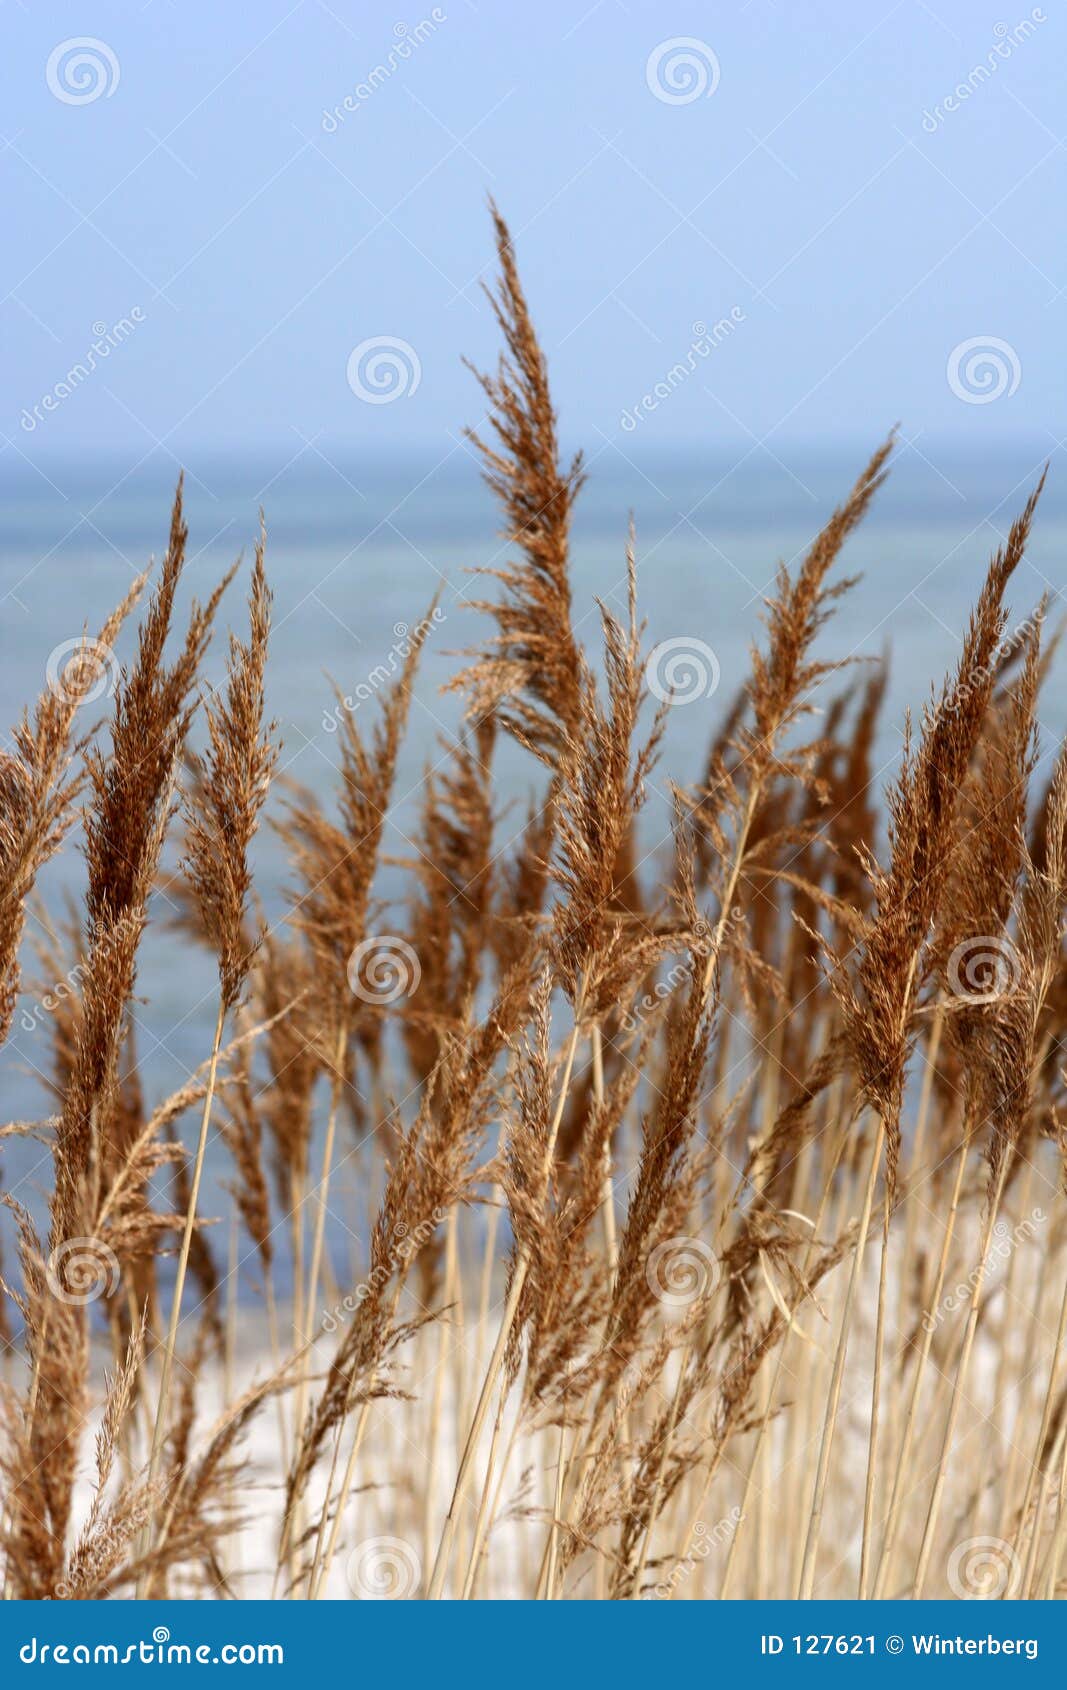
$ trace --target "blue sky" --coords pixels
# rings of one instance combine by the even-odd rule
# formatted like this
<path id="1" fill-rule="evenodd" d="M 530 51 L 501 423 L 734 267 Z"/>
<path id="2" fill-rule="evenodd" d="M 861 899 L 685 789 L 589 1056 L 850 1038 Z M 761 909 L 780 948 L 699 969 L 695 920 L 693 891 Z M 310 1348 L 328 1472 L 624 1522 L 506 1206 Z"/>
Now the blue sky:
<path id="1" fill-rule="evenodd" d="M 104 450 L 132 460 L 161 446 L 181 458 L 213 450 L 282 454 L 311 439 L 356 452 L 438 446 L 480 415 L 477 392 L 461 361 L 495 356 L 495 333 L 477 286 L 492 259 L 485 196 L 492 191 L 514 227 L 526 285 L 549 352 L 566 437 L 590 445 L 629 434 L 660 449 L 767 441 L 775 451 L 869 438 L 897 419 L 909 435 L 979 447 L 1009 438 L 1051 450 L 1062 437 L 1064 286 L 1063 6 L 999 11 L 959 0 L 862 6 L 757 0 L 731 8 L 678 4 L 515 5 L 452 0 L 439 7 L 256 0 L 256 5 L 95 3 L 5 8 L 3 337 L 7 397 L 1 430 L 9 463 Z M 393 403 L 369 404 L 346 377 L 354 347 L 384 338 L 395 344 L 404 394 Z M 57 398 L 99 331 L 123 322 L 105 359 Z M 91 36 L 86 81 L 62 47 Z M 733 314 L 729 331 L 704 353 L 697 332 Z"/>

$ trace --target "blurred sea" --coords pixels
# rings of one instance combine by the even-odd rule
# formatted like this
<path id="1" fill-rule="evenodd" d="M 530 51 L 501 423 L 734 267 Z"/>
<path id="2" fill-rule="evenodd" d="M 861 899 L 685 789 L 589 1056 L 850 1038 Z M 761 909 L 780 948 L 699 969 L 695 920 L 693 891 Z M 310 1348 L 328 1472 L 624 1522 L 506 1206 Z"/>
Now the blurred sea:
<path id="1" fill-rule="evenodd" d="M 268 700 L 284 745 L 285 772 L 328 801 L 337 761 L 329 676 L 343 693 L 364 700 L 439 590 L 441 611 L 424 653 L 385 846 L 388 858 L 411 857 L 421 775 L 461 719 L 461 700 L 440 690 L 484 625 L 461 601 L 496 589 L 465 572 L 504 561 L 491 499 L 466 448 L 457 441 L 445 453 L 357 463 L 315 446 L 274 465 L 218 455 L 187 465 L 186 506 L 190 535 L 186 590 L 203 598 L 238 552 L 250 557 L 262 505 L 268 532 L 267 564 L 276 599 Z M 654 878 L 667 832 L 666 779 L 693 779 L 720 718 L 743 680 L 761 606 L 779 563 L 797 558 L 862 467 L 863 454 L 744 451 L 731 456 L 641 456 L 639 441 L 593 452 L 574 532 L 574 608 L 580 631 L 596 644 L 596 597 L 623 610 L 628 513 L 636 522 L 640 604 L 650 645 L 683 638 L 710 646 L 720 673 L 716 693 L 673 708 L 645 822 L 646 875 Z M 904 446 L 869 520 L 847 549 L 841 572 L 863 575 L 822 634 L 821 651 L 833 657 L 891 657 L 891 677 L 878 752 L 891 774 L 906 710 L 918 711 L 959 650 L 960 636 L 988 560 L 1041 470 L 1042 449 L 1001 451 L 985 459 L 926 448 Z M 0 458 L 1 722 L 5 733 L 42 688 L 55 649 L 98 627 L 137 571 L 165 547 L 176 465 L 159 452 L 135 468 L 106 460 L 33 466 L 9 453 Z M 212 965 L 164 929 L 168 913 L 159 899 L 139 981 L 138 1058 L 149 1099 L 173 1090 L 208 1053 L 215 1015 Z M 1011 591 L 1012 623 L 1023 620 L 1047 591 L 1054 622 L 1067 579 L 1067 480 L 1054 464 L 1031 548 Z M 52 1107 L 41 1082 L 49 1061 L 47 1017 L 35 1010 L 34 961 L 26 956 L 27 990 L 3 1062 L 5 1119 L 42 1118 Z M 500 749 L 501 844 L 518 829 L 540 772 L 522 752 Z M 38 1208 L 48 1171 L 41 1147 L 15 1142 L 4 1150 L 3 1183 Z M 257 849 L 265 905 L 273 917 L 284 911 L 285 867 L 267 829 Z M 1051 678 L 1041 711 L 1046 758 L 1067 724 L 1067 680 L 1062 669 Z M 70 848 L 42 883 L 50 911 L 81 890 L 83 864 Z M 241 626 L 246 573 L 231 588 L 221 621 Z M 384 898 L 397 895 L 400 870 L 387 864 L 377 886 Z M 207 668 L 212 680 L 221 677 L 225 641 L 216 639 Z M 226 1170 L 213 1144 L 208 1191 Z M 134 644 L 128 627 L 117 653 L 126 660 Z M 337 1221 L 333 1249 L 350 1247 Z M 361 719 L 377 706 L 360 702 Z"/>

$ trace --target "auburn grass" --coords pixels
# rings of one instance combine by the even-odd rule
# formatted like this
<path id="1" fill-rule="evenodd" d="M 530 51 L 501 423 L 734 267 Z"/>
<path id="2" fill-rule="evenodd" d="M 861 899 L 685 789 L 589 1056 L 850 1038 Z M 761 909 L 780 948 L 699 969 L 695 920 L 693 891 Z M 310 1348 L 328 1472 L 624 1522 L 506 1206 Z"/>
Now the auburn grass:
<path id="1" fill-rule="evenodd" d="M 386 910 L 375 887 L 424 633 L 372 707 L 336 710 L 339 781 L 332 806 L 277 780 L 278 737 L 263 708 L 272 612 L 264 534 L 220 689 L 200 685 L 229 577 L 181 623 L 175 606 L 188 540 L 179 485 L 165 556 L 15 727 L 0 773 L 0 1012 L 8 1035 L 27 967 L 73 984 L 50 1001 L 52 1114 L 2 1131 L 41 1139 L 52 1162 L 46 1231 L 7 1193 L 15 1260 L 6 1275 L 2 1546 L 6 1595 L 17 1598 L 249 1594 L 453 1597 L 1057 1596 L 1067 1575 L 1067 1377 L 1059 1359 L 1067 1318 L 1062 1153 L 1067 762 L 1038 746 L 1038 702 L 1055 654 L 1041 603 L 1009 639 L 1008 589 L 1027 545 L 1038 485 L 991 563 L 952 673 L 929 695 L 884 795 L 872 759 L 886 680 L 884 664 L 848 669 L 829 655 L 842 549 L 884 482 L 893 442 L 881 446 L 795 568 L 779 570 L 745 685 L 712 733 L 704 769 L 677 775 L 670 856 L 638 859 L 638 826 L 671 703 L 649 698 L 632 537 L 623 613 L 600 607 L 595 656 L 579 636 L 570 575 L 570 526 L 584 465 L 562 461 L 548 379 L 504 222 L 493 209 L 500 278 L 489 297 L 504 344 L 497 370 L 481 377 L 489 423 L 473 441 L 502 514 L 506 561 L 485 572 L 491 635 L 450 683 L 466 700 L 465 726 L 426 776 L 406 898 Z M 131 1032 L 142 944 L 205 945 L 218 961 L 214 1040 L 178 1092 L 145 1098 Z M 265 924 L 248 859 L 263 821 L 278 832 L 290 859 L 285 919 Z M 326 1222 L 341 1166 L 358 1174 L 362 1253 L 348 1279 L 331 1257 Z M 82 847 L 85 908 L 66 923 L 39 909 L 34 884 L 50 857 Z M 520 829 L 498 800 L 494 766 L 507 738 L 527 754 L 535 796 Z M 200 1190 L 206 1149 L 216 1134 L 232 1164 L 230 1259 Z M 249 1373 L 235 1340 L 236 1269 L 258 1275 L 264 1365 Z M 85 721 L 101 653 L 138 614 L 137 640 L 102 721 Z M 399 991 L 380 991 L 381 938 L 418 963 Z M 152 893 L 164 875 L 182 930 L 160 923 Z M 275 1296 L 275 1256 L 292 1259 L 292 1297 Z"/>

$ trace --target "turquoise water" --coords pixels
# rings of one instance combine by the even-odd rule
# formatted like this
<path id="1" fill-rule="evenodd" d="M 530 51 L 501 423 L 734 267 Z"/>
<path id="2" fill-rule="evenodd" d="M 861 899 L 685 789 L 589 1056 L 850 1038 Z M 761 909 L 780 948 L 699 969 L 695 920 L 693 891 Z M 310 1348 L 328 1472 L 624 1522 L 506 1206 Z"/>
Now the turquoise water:
<path id="1" fill-rule="evenodd" d="M 393 857 L 410 855 L 421 774 L 461 718 L 461 701 L 440 691 L 459 663 L 455 651 L 477 640 L 485 625 L 461 600 L 492 588 L 465 571 L 503 561 L 491 499 L 466 448 L 457 441 L 448 454 L 356 463 L 311 449 L 289 464 L 214 458 L 189 466 L 186 503 L 190 534 L 187 592 L 205 596 L 238 552 L 250 555 L 263 505 L 275 606 L 269 700 L 283 744 L 286 773 L 328 799 L 337 761 L 329 676 L 351 697 L 367 699 L 438 591 L 441 609 L 424 654 L 385 849 Z M 720 675 L 716 694 L 673 709 L 645 821 L 646 873 L 653 878 L 665 826 L 667 777 L 693 778 L 724 710 L 744 678 L 761 605 L 779 561 L 797 558 L 861 466 L 858 453 L 788 454 L 788 468 L 760 448 L 740 447 L 734 458 L 643 458 L 636 444 L 625 460 L 614 447 L 593 455 L 574 534 L 574 613 L 583 635 L 596 640 L 596 597 L 623 609 L 626 528 L 631 509 L 637 526 L 640 601 L 650 645 L 683 638 L 712 648 Z M 906 709 L 918 710 L 959 649 L 960 632 L 990 556 L 1040 470 L 1040 448 L 966 461 L 905 448 L 867 524 L 849 546 L 843 570 L 864 575 L 821 638 L 827 656 L 875 657 L 890 650 L 892 675 L 878 751 L 890 773 Z M 41 689 L 54 648 L 99 625 L 137 571 L 164 548 L 175 465 L 157 455 L 138 467 L 104 462 L 49 465 L 44 475 L 8 456 L 1 461 L 0 605 L 4 658 L 0 671 L 0 721 L 7 726 Z M 175 1088 L 209 1049 L 214 1017 L 211 963 L 166 936 L 166 908 L 156 906 L 157 927 L 141 967 L 138 1054 L 149 1098 Z M 1067 480 L 1052 474 L 1030 552 L 1011 594 L 1013 623 L 1028 615 L 1044 591 L 1052 594 L 1055 620 L 1067 579 Z M 47 1031 L 31 990 L 3 1056 L 5 1118 L 37 1118 L 51 1108 L 38 1078 L 48 1064 Z M 507 746 L 500 755 L 501 843 L 516 829 L 539 774 L 527 758 Z M 48 1174 L 37 1149 L 16 1145 L 5 1154 L 6 1183 L 25 1197 Z M 283 911 L 284 865 L 264 832 L 258 860 L 267 907 L 275 917 Z M 1067 688 L 1062 673 L 1051 680 L 1042 708 L 1046 755 L 1067 724 Z M 50 902 L 81 887 L 81 860 L 70 850 L 44 881 Z M 398 870 L 385 868 L 378 888 L 386 899 L 399 890 Z M 234 583 L 226 609 L 235 624 L 242 617 L 242 585 Z M 207 672 L 220 677 L 223 643 L 217 640 Z M 222 1171 L 213 1152 L 210 1181 Z M 133 647 L 128 630 L 118 656 Z"/>

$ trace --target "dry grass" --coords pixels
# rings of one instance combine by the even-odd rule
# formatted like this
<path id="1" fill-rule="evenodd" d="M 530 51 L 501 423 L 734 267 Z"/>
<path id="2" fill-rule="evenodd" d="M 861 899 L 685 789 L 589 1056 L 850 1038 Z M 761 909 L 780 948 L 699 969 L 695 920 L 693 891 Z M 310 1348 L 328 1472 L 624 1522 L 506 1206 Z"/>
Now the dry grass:
<path id="1" fill-rule="evenodd" d="M 75 727 L 99 662 L 145 588 L 140 580 L 67 676 L 16 728 L 0 769 L 0 1027 L 16 1008 L 27 906 L 40 869 L 74 834 L 86 845 L 85 911 L 41 948 L 40 966 L 78 980 L 52 1016 L 54 1117 L 2 1129 L 42 1137 L 53 1157 L 47 1240 L 9 1195 L 18 1269 L 3 1282 L 14 1351 L 3 1382 L 1 1551 L 9 1597 L 214 1594 L 600 1597 L 1062 1595 L 1067 1547 L 1067 1227 L 1063 1200 L 1067 757 L 1036 792 L 1038 704 L 1055 642 L 1043 644 L 1044 605 L 1011 640 L 1006 595 L 1026 546 L 1039 486 L 991 564 L 953 672 L 929 698 L 883 801 L 870 762 L 886 675 L 838 673 L 825 628 L 843 591 L 839 554 L 883 482 L 893 441 L 880 448 L 794 572 L 780 571 L 746 685 L 693 778 L 677 777 L 671 866 L 638 863 L 639 822 L 672 701 L 650 699 L 631 537 L 625 615 L 603 609 L 595 654 L 584 649 L 573 622 L 568 535 L 582 464 L 561 465 L 550 389 L 505 224 L 494 210 L 501 276 L 492 300 L 506 348 L 497 373 L 483 378 L 493 436 L 477 442 L 514 556 L 495 576 L 494 635 L 454 680 L 469 705 L 466 729 L 426 781 L 407 898 L 388 912 L 375 893 L 397 764 L 430 610 L 369 730 L 338 695 L 340 786 L 332 815 L 303 791 L 272 801 L 277 744 L 263 717 L 271 605 L 264 536 L 252 568 L 247 642 L 231 636 L 226 689 L 199 702 L 196 687 L 227 579 L 181 631 L 172 626 L 187 537 L 178 488 L 168 549 L 105 727 Z M 182 930 L 167 945 L 204 944 L 219 964 L 216 1039 L 174 1097 L 146 1103 L 133 1050 L 131 1004 L 165 842 L 182 845 Z M 235 1340 L 232 1267 L 200 1212 L 200 1178 L 213 1132 L 233 1162 L 229 1195 L 263 1294 Z M 263 927 L 248 850 L 266 806 L 292 863 L 287 921 Z M 364 1257 L 337 1283 L 325 1225 L 339 1157 L 359 1168 Z M 503 735 L 530 754 L 539 793 L 519 834 L 498 810 L 493 765 Z M 295 1264 L 292 1306 L 279 1307 L 273 1274 L 284 1240 Z M 159 1261 L 177 1255 L 177 1284 L 160 1296 Z M 198 1108 L 193 1149 L 177 1129 Z"/>

